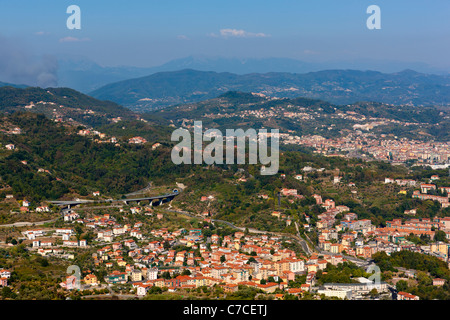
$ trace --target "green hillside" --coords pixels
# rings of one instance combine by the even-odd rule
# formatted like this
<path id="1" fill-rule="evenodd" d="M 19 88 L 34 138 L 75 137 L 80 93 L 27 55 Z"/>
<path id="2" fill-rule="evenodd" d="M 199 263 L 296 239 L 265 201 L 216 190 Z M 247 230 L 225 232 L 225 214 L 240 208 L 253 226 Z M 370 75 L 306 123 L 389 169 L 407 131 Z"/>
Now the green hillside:
<path id="1" fill-rule="evenodd" d="M 0 87 L 0 112 L 11 113 L 25 110 L 44 114 L 50 118 L 55 119 L 60 118 L 64 120 L 70 119 L 80 123 L 95 126 L 110 123 L 112 118 L 120 117 L 124 119 L 132 119 L 137 118 L 135 114 L 129 110 L 115 103 L 107 101 L 101 101 L 81 93 L 69 88 L 50 88 L 44 89 L 37 87 L 20 88 L 6 87 Z"/>
<path id="2" fill-rule="evenodd" d="M 159 148 L 153 150 L 150 143 L 132 146 L 121 139 L 119 145 L 111 143 L 99 143 L 92 139 L 75 134 L 76 128 L 53 122 L 42 115 L 30 113 L 16 113 L 2 118 L 2 123 L 24 128 L 24 133 L 17 135 L 0 134 L 1 144 L 14 143 L 17 150 L 2 150 L 0 154 L 0 172 L 2 188 L 9 186 L 16 199 L 27 199 L 36 204 L 43 200 L 67 199 L 88 196 L 95 190 L 108 197 L 119 198 L 124 194 L 143 188 L 151 181 L 154 185 L 166 186 L 181 182 L 187 187 L 172 203 L 176 207 L 197 212 L 209 211 L 214 217 L 252 227 L 289 232 L 289 228 L 284 222 L 271 215 L 272 210 L 281 210 L 288 216 L 301 218 L 301 212 L 310 215 L 314 221 L 322 209 L 316 206 L 311 196 L 315 193 L 335 200 L 337 204 L 346 205 L 361 218 L 369 218 L 378 226 L 388 219 L 403 217 L 405 208 L 418 207 L 418 216 L 429 217 L 446 211 L 410 198 L 410 194 L 406 195 L 398 194 L 400 187 L 383 184 L 384 177 L 427 179 L 433 172 L 445 177 L 445 172 L 422 170 L 418 167 L 411 173 L 404 167 L 378 162 L 364 162 L 358 159 L 331 158 L 299 152 L 285 152 L 281 153 L 279 174 L 271 176 L 260 176 L 259 165 L 173 165 L 170 155 L 174 143 L 164 140 Z M 281 188 L 295 188 L 304 198 L 289 202 L 283 197 L 279 207 L 276 194 Z M 319 170 L 306 174 L 302 182 L 294 178 L 306 165 Z M 336 186 L 331 182 L 338 169 L 343 183 Z M 347 186 L 350 181 L 358 186 L 358 194 L 352 194 Z M 200 202 L 201 197 L 213 195 L 214 201 Z M 260 193 L 268 195 L 268 199 L 259 198 Z M 39 167 L 50 172 L 38 172 Z M 282 172 L 287 177 L 281 178 Z M 4 198 L 5 190 L 0 195 Z M 443 178 L 442 183 L 449 182 Z"/>

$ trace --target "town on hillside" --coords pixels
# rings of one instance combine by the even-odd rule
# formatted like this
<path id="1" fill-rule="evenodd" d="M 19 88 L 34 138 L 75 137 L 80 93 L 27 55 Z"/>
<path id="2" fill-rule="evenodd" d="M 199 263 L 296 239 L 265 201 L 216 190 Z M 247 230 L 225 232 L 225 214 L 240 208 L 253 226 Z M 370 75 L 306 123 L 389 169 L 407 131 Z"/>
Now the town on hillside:
<path id="1" fill-rule="evenodd" d="M 224 226 L 207 212 L 190 213 L 139 203 L 128 203 L 106 209 L 97 209 L 89 204 L 62 210 L 61 219 L 39 226 L 18 228 L 21 234 L 9 246 L 18 245 L 17 241 L 30 253 L 52 261 L 65 261 L 64 265 L 74 265 L 80 268 L 79 274 L 62 273 L 58 288 L 70 296 L 76 293 L 96 297 L 116 295 L 124 297 L 145 298 L 157 294 L 188 295 L 215 295 L 223 298 L 239 294 L 245 288 L 261 299 L 379 299 L 418 300 L 418 296 L 398 289 L 395 282 L 416 281 L 418 270 L 400 268 L 392 279 L 373 278 L 374 257 L 381 252 L 390 255 L 404 251 L 420 253 L 435 258 L 449 266 L 450 217 L 416 218 L 416 209 L 405 210 L 406 219 L 395 218 L 382 227 L 373 225 L 370 219 L 360 219 L 348 206 L 337 204 L 333 200 L 314 193 L 313 200 L 323 209 L 313 224 L 309 215 L 303 214 L 299 223 L 281 210 L 271 212 L 272 216 L 288 225 L 294 225 L 302 234 L 284 234 L 244 228 Z M 425 183 L 418 181 L 386 178 L 383 184 L 395 184 L 409 190 L 412 198 L 435 201 L 443 208 L 449 207 L 450 187 L 437 187 L 433 182 L 440 178 L 436 175 Z M 54 210 L 55 206 L 34 206 L 24 199 L 20 207 L 42 214 Z M 296 189 L 282 188 L 279 195 L 291 201 L 304 198 Z M 15 268 L 1 270 L 1 287 L 7 288 Z M 432 280 L 433 286 L 443 287 L 448 281 L 435 276 Z M 214 201 L 214 196 L 202 196 L 199 202 Z M 305 177 L 298 173 L 294 179 L 301 180 Z M 332 183 L 342 183 L 336 175 Z M 185 222 L 195 220 L 195 226 Z M 318 236 L 314 239 L 309 238 L 313 234 Z M 285 173 L 279 177 L 285 179 Z M 101 196 L 99 192 L 92 196 Z M 263 194 L 259 198 L 269 197 Z"/>

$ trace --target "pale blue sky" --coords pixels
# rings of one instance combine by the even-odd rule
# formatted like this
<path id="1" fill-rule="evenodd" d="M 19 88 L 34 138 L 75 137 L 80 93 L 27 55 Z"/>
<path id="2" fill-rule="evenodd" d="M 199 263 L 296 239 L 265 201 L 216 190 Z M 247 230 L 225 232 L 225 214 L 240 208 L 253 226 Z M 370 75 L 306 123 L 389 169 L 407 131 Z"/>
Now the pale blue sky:
<path id="1" fill-rule="evenodd" d="M 286 57 L 309 61 L 347 60 L 356 59 L 375 59 L 423 62 L 441 68 L 450 68 L 450 1 L 446 0 L 317 0 L 313 1 L 289 0 L 268 1 L 240 0 L 151 0 L 139 1 L 67 0 L 18 0 L 12 1 L 0 0 L 0 38 L 36 54 L 50 54 L 61 56 L 72 54 L 85 56 L 102 65 L 109 66 L 122 65 L 155 66 L 173 59 L 194 55 L 205 55 L 231 57 Z M 81 8 L 81 30 L 67 30 L 66 25 L 67 15 L 66 8 L 74 3 Z M 381 8 L 381 30 L 370 30 L 366 29 L 367 7 L 374 4 Z"/>

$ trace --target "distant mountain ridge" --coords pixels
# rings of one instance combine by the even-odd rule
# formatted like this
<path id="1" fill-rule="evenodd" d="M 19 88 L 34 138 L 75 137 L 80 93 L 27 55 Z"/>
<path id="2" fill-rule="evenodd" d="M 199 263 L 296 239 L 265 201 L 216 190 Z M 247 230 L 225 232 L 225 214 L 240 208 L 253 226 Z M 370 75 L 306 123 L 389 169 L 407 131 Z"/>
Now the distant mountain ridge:
<path id="1" fill-rule="evenodd" d="M 228 91 L 254 92 L 276 97 L 296 98 L 300 96 L 308 98 L 324 100 L 337 104 L 349 104 L 361 101 L 373 101 L 383 103 L 402 105 L 429 105 L 450 106 L 450 76 L 425 74 L 410 70 L 390 74 L 373 71 L 343 70 L 328 70 L 301 74 L 281 72 L 261 73 L 254 73 L 241 75 L 225 72 L 200 71 L 188 69 L 178 71 L 157 73 L 149 76 L 127 80 L 109 84 L 90 93 L 94 98 L 113 101 L 136 111 L 146 111 L 178 104 L 196 102 L 216 97 Z"/>
<path id="2" fill-rule="evenodd" d="M 300 73 L 315 72 L 325 70 L 347 69 L 356 70 L 372 70 L 387 73 L 399 72 L 406 69 L 412 69 L 422 73 L 443 74 L 449 74 L 449 70 L 433 67 L 425 63 L 417 62 L 407 62 L 369 59 L 356 59 L 345 61 L 336 61 L 316 62 L 304 61 L 292 58 L 278 57 L 255 58 L 210 56 L 204 55 L 195 55 L 171 60 L 160 65 L 148 67 L 122 66 L 102 66 L 87 58 L 77 56 L 64 56 L 59 58 L 57 75 L 58 81 L 58 86 L 71 88 L 84 93 L 90 92 L 110 83 L 146 76 L 160 72 L 169 72 L 190 69 L 201 71 L 228 72 L 242 75 L 252 73 L 285 72 L 292 73 Z"/>
<path id="3" fill-rule="evenodd" d="M 255 58 L 237 58 L 215 57 L 200 55 L 196 55 L 172 60 L 156 67 L 149 68 L 153 73 L 158 72 L 176 71 L 186 69 L 192 69 L 202 71 L 229 72 L 239 74 L 277 72 L 304 73 L 338 69 L 341 70 L 349 69 L 356 70 L 372 70 L 387 73 L 399 72 L 406 69 L 413 69 L 423 73 L 442 74 L 448 74 L 450 70 L 446 71 L 442 69 L 432 67 L 424 63 L 418 62 L 407 62 L 366 59 L 355 59 L 347 61 L 312 62 L 289 58 L 277 57 Z"/>
<path id="4" fill-rule="evenodd" d="M 22 88 L 26 88 L 27 86 L 28 85 L 15 84 L 3 82 L 0 81 L 0 87 L 7 87 Z"/>

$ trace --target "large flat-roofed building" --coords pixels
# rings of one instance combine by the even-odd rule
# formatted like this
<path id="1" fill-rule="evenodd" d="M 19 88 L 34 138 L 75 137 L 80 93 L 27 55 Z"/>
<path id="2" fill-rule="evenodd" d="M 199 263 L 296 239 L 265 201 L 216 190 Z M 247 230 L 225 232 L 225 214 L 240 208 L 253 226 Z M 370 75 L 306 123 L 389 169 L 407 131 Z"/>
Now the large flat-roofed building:
<path id="1" fill-rule="evenodd" d="M 323 286 L 323 290 L 327 290 L 348 291 L 348 290 L 352 291 L 352 295 L 359 294 L 368 294 L 371 290 L 376 289 L 379 293 L 384 292 L 388 290 L 388 286 L 386 282 L 374 283 L 367 279 L 365 279 L 369 281 L 363 281 L 363 283 L 361 279 L 357 279 L 361 282 L 359 283 L 325 283 Z"/>
<path id="2" fill-rule="evenodd" d="M 319 289 L 317 292 L 317 294 L 321 295 L 322 294 L 326 296 L 327 297 L 336 297 L 342 299 L 346 299 L 350 300 L 352 297 L 352 290 L 333 290 L 323 289 Z"/>

